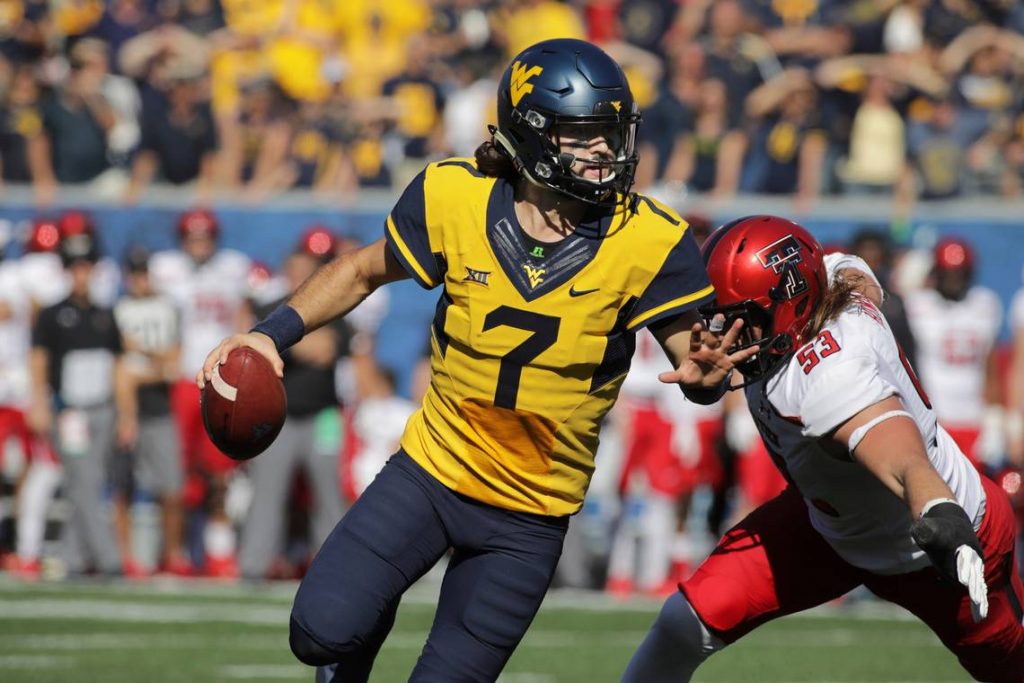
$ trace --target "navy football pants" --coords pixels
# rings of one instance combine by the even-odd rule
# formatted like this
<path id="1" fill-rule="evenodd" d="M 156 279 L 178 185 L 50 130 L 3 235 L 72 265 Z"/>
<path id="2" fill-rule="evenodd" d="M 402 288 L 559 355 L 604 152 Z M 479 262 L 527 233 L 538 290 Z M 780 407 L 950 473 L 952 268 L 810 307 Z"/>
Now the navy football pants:
<path id="1" fill-rule="evenodd" d="M 435 619 L 424 649 L 409 680 L 418 683 L 483 683 L 495 680 L 534 617 L 553 576 L 569 519 L 511 512 L 468 499 L 443 486 L 402 451 L 398 451 L 335 528 L 313 562 L 299 588 L 292 610 L 290 641 L 294 655 L 307 664 L 324 667 L 331 664 L 327 678 L 335 683 L 367 682 L 375 656 L 391 628 L 401 595 L 451 548 L 455 550 L 444 577 Z"/>

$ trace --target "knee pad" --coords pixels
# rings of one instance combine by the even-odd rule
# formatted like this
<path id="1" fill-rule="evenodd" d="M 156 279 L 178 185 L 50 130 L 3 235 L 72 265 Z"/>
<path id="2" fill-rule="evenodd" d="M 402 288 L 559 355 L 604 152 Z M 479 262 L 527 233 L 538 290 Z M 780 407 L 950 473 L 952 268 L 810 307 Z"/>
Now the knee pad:
<path id="1" fill-rule="evenodd" d="M 312 637 L 297 623 L 295 619 L 291 618 L 290 622 L 289 645 L 295 657 L 305 664 L 312 666 L 326 666 L 338 662 L 341 655 L 323 646 Z"/>

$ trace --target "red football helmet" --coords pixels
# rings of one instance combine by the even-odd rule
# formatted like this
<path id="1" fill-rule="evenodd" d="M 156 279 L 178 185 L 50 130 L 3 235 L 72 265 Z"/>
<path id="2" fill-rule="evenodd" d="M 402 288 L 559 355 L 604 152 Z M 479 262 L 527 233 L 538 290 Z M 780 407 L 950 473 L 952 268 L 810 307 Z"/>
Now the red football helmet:
<path id="1" fill-rule="evenodd" d="M 1010 466 L 995 474 L 994 481 L 999 485 L 1008 496 L 1014 511 L 1017 517 L 1019 525 L 1024 525 L 1024 469 L 1014 467 Z"/>
<path id="2" fill-rule="evenodd" d="M 762 350 L 739 367 L 747 382 L 759 379 L 772 371 L 783 358 L 804 344 L 806 327 L 827 289 L 827 277 L 823 260 L 824 250 L 816 239 L 802 226 L 783 218 L 766 215 L 756 215 L 738 219 L 721 227 L 710 236 L 702 248 L 703 257 L 711 282 L 716 290 L 716 304 L 700 309 L 707 321 L 720 312 L 726 317 L 726 330 L 739 318 L 745 322 L 737 350 L 758 344 Z M 762 338 L 755 338 L 754 325 L 761 328 Z"/>
<path id="3" fill-rule="evenodd" d="M 205 236 L 216 240 L 219 234 L 219 223 L 216 217 L 211 211 L 199 209 L 184 212 L 178 219 L 177 227 L 180 240 L 195 235 Z"/>
<path id="4" fill-rule="evenodd" d="M 965 241 L 958 238 L 944 238 L 936 244 L 933 252 L 934 262 L 933 276 L 936 290 L 945 298 L 954 301 L 960 301 L 964 299 L 973 281 L 975 258 L 972 247 Z"/>
<path id="5" fill-rule="evenodd" d="M 297 253 L 303 253 L 322 260 L 328 260 L 333 257 L 336 246 L 336 238 L 329 228 L 319 224 L 315 224 L 307 229 L 303 234 L 296 249 Z"/>
<path id="6" fill-rule="evenodd" d="M 967 242 L 958 238 L 944 238 L 935 245 L 934 252 L 934 261 L 936 269 L 943 270 L 965 269 L 970 270 L 974 268 L 974 255 L 973 250 Z"/>
<path id="7" fill-rule="evenodd" d="M 25 245 L 25 250 L 30 253 L 45 252 L 52 252 L 56 251 L 61 239 L 60 231 L 56 222 L 51 220 L 36 219 L 32 224 L 31 230 Z"/>
<path id="8" fill-rule="evenodd" d="M 95 225 L 93 220 L 87 213 L 75 210 L 64 212 L 58 219 L 57 224 L 61 238 L 66 238 L 82 234 L 95 235 Z"/>

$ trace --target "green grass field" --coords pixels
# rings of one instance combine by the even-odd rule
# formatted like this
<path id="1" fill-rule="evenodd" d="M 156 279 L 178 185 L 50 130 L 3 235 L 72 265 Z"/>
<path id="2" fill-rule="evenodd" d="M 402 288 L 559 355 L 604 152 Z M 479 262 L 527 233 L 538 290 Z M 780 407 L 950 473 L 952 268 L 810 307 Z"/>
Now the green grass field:
<path id="1" fill-rule="evenodd" d="M 218 681 L 312 681 L 312 670 L 294 661 L 287 647 L 287 620 L 294 584 L 262 587 L 170 582 L 99 584 L 24 584 L 0 577 L 0 681 L 7 683 L 138 683 L 204 683 Z M 927 628 L 887 607 L 871 604 L 849 609 L 824 609 L 771 624 L 707 662 L 694 680 L 713 682 L 886 682 L 943 683 L 970 680 Z M 650 601 L 617 603 L 600 596 L 555 591 L 550 595 L 533 626 L 499 681 L 503 683 L 615 683 L 660 605 Z M 405 682 L 422 644 L 432 616 L 434 591 L 428 586 L 414 588 L 403 604 L 396 626 L 377 661 L 373 683 Z"/>

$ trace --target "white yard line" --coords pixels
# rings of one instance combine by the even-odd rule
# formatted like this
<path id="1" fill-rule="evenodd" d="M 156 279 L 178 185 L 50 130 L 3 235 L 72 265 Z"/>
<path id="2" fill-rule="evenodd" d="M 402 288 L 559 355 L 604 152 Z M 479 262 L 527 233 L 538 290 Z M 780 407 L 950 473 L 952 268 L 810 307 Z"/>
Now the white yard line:
<path id="1" fill-rule="evenodd" d="M 83 600 L 102 600 L 101 593 L 116 596 L 171 596 L 181 599 L 195 599 L 205 606 L 218 597 L 228 599 L 249 598 L 252 603 L 242 604 L 226 602 L 221 604 L 220 610 L 250 609 L 256 606 L 280 605 L 285 609 L 289 608 L 298 584 L 294 582 L 280 582 L 269 584 L 229 584 L 213 581 L 161 578 L 146 582 L 123 581 L 108 583 L 81 581 L 57 583 L 23 583 L 0 574 L 0 604 L 7 604 L 3 597 L 26 592 L 70 598 L 74 603 L 81 600 L 75 597 L 86 590 L 88 597 Z M 625 600 L 611 597 L 601 592 L 572 589 L 554 589 L 547 595 L 543 607 L 591 612 L 629 612 L 656 613 L 664 602 L 659 599 L 638 597 Z M 825 605 L 788 618 L 836 618 L 893 621 L 912 621 L 916 618 L 897 606 L 880 601 L 859 601 L 851 604 Z M 422 581 L 410 589 L 403 598 L 403 605 L 432 606 L 436 604 L 439 586 L 436 582 Z M 181 602 L 175 602 L 174 607 L 182 607 Z"/>
<path id="2" fill-rule="evenodd" d="M 313 668 L 298 664 L 294 665 L 252 664 L 241 664 L 221 666 L 219 670 L 222 678 L 250 680 L 259 679 L 291 679 L 300 678 L 313 679 Z"/>
<path id="3" fill-rule="evenodd" d="M 4 655 L 0 656 L 0 671 L 5 670 L 31 670 L 65 668 L 70 668 L 74 663 L 74 659 L 67 657 L 58 657 L 43 655 Z"/>

